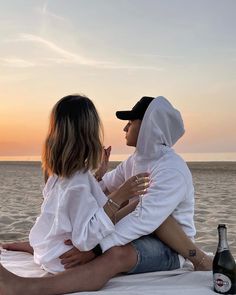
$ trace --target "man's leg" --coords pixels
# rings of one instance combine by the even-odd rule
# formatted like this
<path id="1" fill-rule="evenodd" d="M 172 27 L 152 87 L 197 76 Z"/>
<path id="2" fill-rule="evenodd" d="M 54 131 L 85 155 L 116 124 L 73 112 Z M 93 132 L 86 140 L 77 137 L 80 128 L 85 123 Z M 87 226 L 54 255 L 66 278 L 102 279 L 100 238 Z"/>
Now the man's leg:
<path id="1" fill-rule="evenodd" d="M 68 270 L 59 274 L 42 278 L 24 278 L 16 276 L 6 270 L 0 265 L 0 295 L 15 295 L 19 294 L 30 295 L 48 295 L 61 294 L 73 292 L 98 290 L 104 286 L 109 279 L 122 272 L 127 272 L 135 266 L 137 262 L 137 253 L 131 244 L 126 246 L 114 247 L 92 261 L 88 263 Z"/>
<path id="2" fill-rule="evenodd" d="M 129 274 L 133 274 L 150 272 L 159 271 L 167 271 L 177 269 L 180 267 L 180 262 L 178 254 L 159 239 L 151 235 L 147 235 L 133 241 L 131 243 L 136 250 L 138 257 L 137 263 L 134 268 L 130 269 Z"/>
<path id="3" fill-rule="evenodd" d="M 188 238 L 181 227 L 173 217 L 169 216 L 159 227 L 154 233 L 157 237 L 171 248 L 181 255 L 185 258 L 190 260 L 193 264 L 195 270 L 204 271 L 212 270 L 212 264 L 213 260 L 199 248 L 197 246 L 193 241 Z"/>

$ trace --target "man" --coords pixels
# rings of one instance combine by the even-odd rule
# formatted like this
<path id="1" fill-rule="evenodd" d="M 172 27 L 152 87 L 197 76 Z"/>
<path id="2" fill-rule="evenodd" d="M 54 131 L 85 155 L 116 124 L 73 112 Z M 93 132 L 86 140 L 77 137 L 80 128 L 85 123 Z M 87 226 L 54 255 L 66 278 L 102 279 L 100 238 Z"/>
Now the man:
<path id="1" fill-rule="evenodd" d="M 116 232 L 110 235 L 101 241 L 100 245 L 104 253 L 93 260 L 95 254 L 91 251 L 84 253 L 79 253 L 79 260 L 86 264 L 77 266 L 55 276 L 44 278 L 23 278 L 17 277 L 0 267 L 0 291 L 1 295 L 7 290 L 8 294 L 61 294 L 70 292 L 98 290 L 112 277 L 120 272 L 133 273 L 173 269 L 181 267 L 181 260 L 176 252 L 170 249 L 167 244 L 184 256 L 190 258 L 198 268 L 209 269 L 211 262 L 206 255 L 191 242 L 195 234 L 195 229 L 193 220 L 194 208 L 194 193 L 191 174 L 185 162 L 175 153 L 171 147 L 184 133 L 183 123 L 180 113 L 163 97 L 152 98 L 144 97 L 129 111 L 117 112 L 117 118 L 130 121 L 125 127 L 127 144 L 136 147 L 135 153 L 115 169 L 104 176 L 101 182 L 103 189 L 111 192 L 121 185 L 124 181 L 141 170 L 150 173 L 151 183 L 147 193 L 134 212 L 125 217 L 116 224 Z M 63 256 L 62 262 L 68 266 L 74 259 L 72 253 L 75 249 Z M 172 220 L 169 215 L 173 216 L 181 226 L 183 231 Z M 157 229 L 158 239 L 149 234 Z M 185 236 L 185 232 L 190 239 Z"/>
<path id="2" fill-rule="evenodd" d="M 111 192 L 118 188 L 125 180 L 139 172 L 150 172 L 151 185 L 146 196 L 142 198 L 142 205 L 137 206 L 137 212 L 129 215 L 116 225 L 116 233 L 110 235 L 99 243 L 104 251 L 115 245 L 124 245 L 140 237 L 148 234 L 158 228 L 169 215 L 173 216 L 183 228 L 188 237 L 193 239 L 196 232 L 193 219 L 194 211 L 194 191 L 191 174 L 186 164 L 171 148 L 184 133 L 184 128 L 182 119 L 180 113 L 163 97 L 159 97 L 154 99 L 149 97 L 143 97 L 134 107 L 131 111 L 125 111 L 117 112 L 116 116 L 120 119 L 129 121 L 125 128 L 127 145 L 136 147 L 136 152 L 114 170 L 103 177 L 102 184 L 107 190 Z"/>

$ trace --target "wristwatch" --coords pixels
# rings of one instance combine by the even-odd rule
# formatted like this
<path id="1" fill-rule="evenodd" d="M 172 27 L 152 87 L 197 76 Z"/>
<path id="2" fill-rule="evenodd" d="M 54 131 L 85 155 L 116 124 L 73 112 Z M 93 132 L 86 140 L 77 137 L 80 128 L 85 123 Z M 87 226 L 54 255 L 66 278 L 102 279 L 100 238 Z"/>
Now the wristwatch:
<path id="1" fill-rule="evenodd" d="M 96 244 L 98 245 L 92 249 L 93 253 L 97 256 L 103 255 L 102 254 L 102 250 L 100 244 Z"/>

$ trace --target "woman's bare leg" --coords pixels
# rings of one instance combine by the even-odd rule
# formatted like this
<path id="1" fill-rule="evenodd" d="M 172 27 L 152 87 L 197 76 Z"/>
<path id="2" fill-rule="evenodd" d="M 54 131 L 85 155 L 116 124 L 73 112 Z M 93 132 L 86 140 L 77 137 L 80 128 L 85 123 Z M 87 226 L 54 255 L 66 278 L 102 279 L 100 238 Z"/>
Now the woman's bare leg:
<path id="1" fill-rule="evenodd" d="M 127 246 L 113 247 L 101 256 L 88 263 L 68 270 L 53 276 L 41 278 L 24 278 L 16 276 L 6 270 L 0 265 L 0 295 L 43 295 L 41 294 L 48 295 L 61 294 L 73 292 L 98 290 L 104 286 L 107 282 L 110 279 L 117 274 L 128 271 L 136 265 L 137 259 L 137 254 L 132 245 L 125 245 Z"/>
<path id="2" fill-rule="evenodd" d="M 212 270 L 212 258 L 207 255 L 190 240 L 184 232 L 181 227 L 176 221 L 173 217 L 169 216 L 162 224 L 154 233 L 157 237 L 171 248 L 184 257 L 192 262 L 194 266 L 195 270 Z"/>

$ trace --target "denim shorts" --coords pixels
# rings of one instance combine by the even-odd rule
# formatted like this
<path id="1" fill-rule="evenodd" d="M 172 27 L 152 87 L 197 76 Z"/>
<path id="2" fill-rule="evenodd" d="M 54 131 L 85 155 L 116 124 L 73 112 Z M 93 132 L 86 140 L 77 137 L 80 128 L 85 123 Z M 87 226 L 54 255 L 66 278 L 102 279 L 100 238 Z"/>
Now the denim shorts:
<path id="1" fill-rule="evenodd" d="M 137 257 L 137 262 L 133 269 L 125 274 L 133 274 L 150 272 L 159 271 L 163 271 L 172 270 L 180 268 L 180 262 L 178 254 L 157 238 L 151 235 L 147 235 L 149 236 L 144 236 L 138 239 L 133 241 L 130 243 L 136 250 L 138 258 Z"/>

